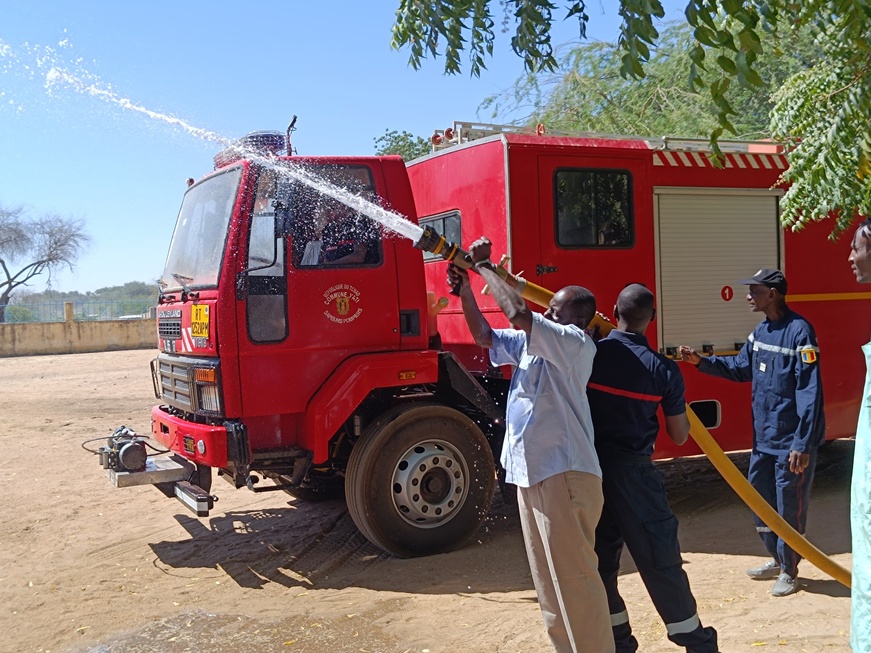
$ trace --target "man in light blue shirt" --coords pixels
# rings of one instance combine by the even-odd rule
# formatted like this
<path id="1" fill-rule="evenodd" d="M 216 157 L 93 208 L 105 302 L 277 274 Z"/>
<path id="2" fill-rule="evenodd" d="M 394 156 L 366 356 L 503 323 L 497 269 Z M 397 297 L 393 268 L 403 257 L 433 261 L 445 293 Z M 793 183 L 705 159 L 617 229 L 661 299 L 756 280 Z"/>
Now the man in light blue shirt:
<path id="1" fill-rule="evenodd" d="M 871 341 L 861 347 L 866 360 L 866 376 L 855 440 L 851 490 L 852 576 L 851 601 L 851 622 L 850 641 L 853 653 L 871 653 Z M 871 283 L 871 217 L 860 223 L 852 238 L 849 262 L 859 284 Z"/>
<path id="2" fill-rule="evenodd" d="M 506 481 L 518 486 L 518 504 L 527 554 L 547 632 L 557 653 L 611 653 L 615 650 L 605 589 L 597 570 L 597 559 L 594 549 L 595 531 L 603 505 L 601 473 L 594 445 L 592 422 L 585 389 L 597 347 L 583 330 L 595 315 L 595 297 L 585 288 L 570 285 L 556 293 L 544 315 L 532 312 L 519 294 L 499 277 L 489 262 L 491 242 L 483 237 L 470 247 L 469 254 L 476 270 L 486 281 L 497 304 L 516 329 L 492 329 L 479 308 L 466 271 L 449 265 L 448 280 L 453 287 L 459 286 L 463 312 L 476 344 L 489 349 L 492 364 L 514 366 L 506 409 L 506 432 L 500 461 L 506 471 Z"/>

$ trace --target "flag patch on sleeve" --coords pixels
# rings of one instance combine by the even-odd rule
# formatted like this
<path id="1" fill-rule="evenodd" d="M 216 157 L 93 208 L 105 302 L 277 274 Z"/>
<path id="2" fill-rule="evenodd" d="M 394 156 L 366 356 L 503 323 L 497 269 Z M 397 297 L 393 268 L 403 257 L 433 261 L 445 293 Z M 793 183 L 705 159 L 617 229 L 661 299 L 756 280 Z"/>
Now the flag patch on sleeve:
<path id="1" fill-rule="evenodd" d="M 800 350 L 801 359 L 803 363 L 808 364 L 812 364 L 816 362 L 818 358 L 817 354 L 816 349 L 812 347 L 808 347 Z"/>

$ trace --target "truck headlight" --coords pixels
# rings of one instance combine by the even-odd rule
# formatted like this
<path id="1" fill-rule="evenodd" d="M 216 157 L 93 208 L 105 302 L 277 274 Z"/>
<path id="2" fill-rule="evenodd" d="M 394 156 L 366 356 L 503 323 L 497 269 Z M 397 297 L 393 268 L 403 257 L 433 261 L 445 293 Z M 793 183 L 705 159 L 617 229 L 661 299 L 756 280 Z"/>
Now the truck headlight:
<path id="1" fill-rule="evenodd" d="M 203 411 L 220 414 L 222 410 L 220 388 L 217 368 L 211 367 L 207 368 L 194 368 L 193 373 L 194 384 L 196 391 L 197 405 L 198 409 Z"/>

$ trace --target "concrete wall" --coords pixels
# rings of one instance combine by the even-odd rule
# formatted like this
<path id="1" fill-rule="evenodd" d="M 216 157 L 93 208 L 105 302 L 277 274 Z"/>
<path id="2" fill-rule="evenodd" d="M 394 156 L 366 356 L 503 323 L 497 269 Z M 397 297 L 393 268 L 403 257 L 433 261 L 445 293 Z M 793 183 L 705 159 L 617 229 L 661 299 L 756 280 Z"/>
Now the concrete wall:
<path id="1" fill-rule="evenodd" d="M 63 322 L 0 324 L 0 357 L 94 352 L 112 350 L 143 349 L 155 349 L 157 344 L 156 320 L 152 318 L 90 321 L 73 321 L 71 308 L 66 312 L 67 320 Z"/>

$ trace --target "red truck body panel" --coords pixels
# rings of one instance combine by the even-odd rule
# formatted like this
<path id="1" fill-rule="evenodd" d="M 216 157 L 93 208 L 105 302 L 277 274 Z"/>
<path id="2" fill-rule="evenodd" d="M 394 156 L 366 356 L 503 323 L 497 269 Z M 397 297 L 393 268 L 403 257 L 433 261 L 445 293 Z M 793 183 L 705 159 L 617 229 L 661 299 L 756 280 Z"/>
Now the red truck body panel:
<path id="1" fill-rule="evenodd" d="M 658 293 L 659 319 L 667 320 L 669 307 L 661 296 L 668 272 L 663 216 L 668 198 L 703 198 L 714 195 L 726 203 L 734 195 L 763 196 L 776 186 L 786 161 L 772 145 L 757 144 L 726 154 L 725 167 L 714 167 L 702 151 L 654 150 L 650 142 L 642 139 L 578 138 L 505 133 L 445 149 L 409 163 L 409 173 L 421 224 L 432 216 L 454 211 L 461 216 L 463 244 L 485 235 L 493 241 L 494 258 L 503 252 L 510 256 L 509 271 L 554 291 L 570 283 L 589 287 L 597 297 L 599 310 L 610 318 L 617 295 L 627 283 L 643 283 Z M 814 325 L 819 339 L 829 440 L 854 435 L 864 375 L 859 348 L 868 338 L 862 327 L 871 320 L 871 302 L 864 302 L 846 260 L 849 248 L 845 238 L 833 243 L 827 239 L 832 224 L 813 224 L 801 231 L 781 233 L 771 251 L 789 281 L 788 303 Z M 631 179 L 634 234 L 631 246 L 564 249 L 556 243 L 555 179 L 559 170 L 626 171 Z M 719 403 L 719 419 L 710 432 L 726 451 L 751 447 L 750 385 L 734 383 L 701 374 L 688 366 L 682 366 L 689 402 Z M 439 317 L 439 327 L 445 347 L 455 351 L 470 369 L 486 374 L 489 356 L 472 342 L 457 298 L 452 297 Z M 722 295 L 722 300 L 708 295 L 705 300 L 743 306 L 746 289 L 736 281 L 768 265 L 761 261 L 739 276 L 722 277 L 708 292 Z M 656 457 L 674 457 L 702 453 L 692 441 L 678 448 L 665 435 L 658 440 Z M 446 294 L 444 261 L 425 263 L 428 286 Z M 724 251 L 744 249 L 740 226 L 731 236 L 702 246 Z M 652 347 L 661 350 L 681 343 L 701 347 L 697 342 L 658 342 L 665 328 L 653 322 L 646 335 Z M 480 300 L 493 326 L 508 326 L 491 299 Z M 742 343 L 752 326 L 734 337 Z M 704 252 L 697 252 L 700 268 L 704 267 Z M 777 210 L 773 199 L 771 216 Z"/>

